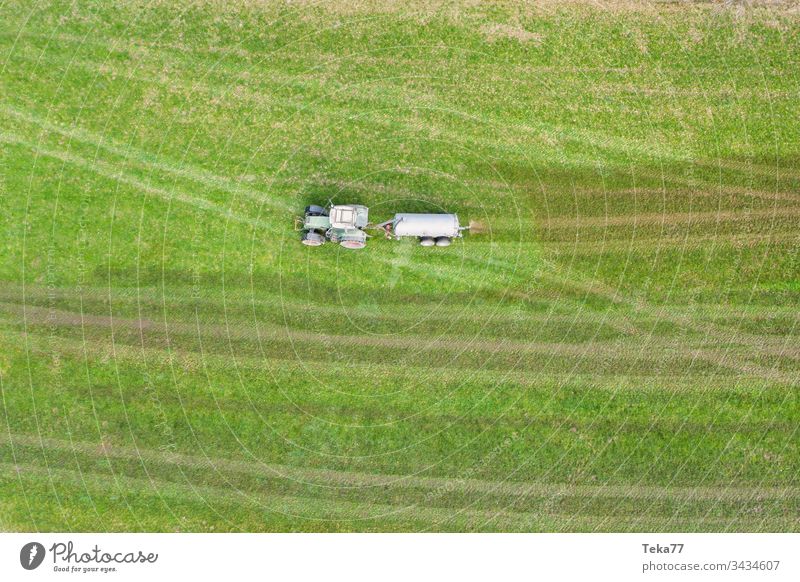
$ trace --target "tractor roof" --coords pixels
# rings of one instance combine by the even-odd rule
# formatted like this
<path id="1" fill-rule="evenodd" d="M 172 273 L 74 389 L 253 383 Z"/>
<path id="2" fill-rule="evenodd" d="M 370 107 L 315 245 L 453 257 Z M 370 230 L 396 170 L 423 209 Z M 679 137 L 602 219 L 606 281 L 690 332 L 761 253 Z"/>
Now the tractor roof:
<path id="1" fill-rule="evenodd" d="M 362 228 L 367 225 L 368 219 L 368 208 L 361 205 L 336 205 L 331 207 L 330 212 L 330 219 L 331 227 L 336 228 Z"/>

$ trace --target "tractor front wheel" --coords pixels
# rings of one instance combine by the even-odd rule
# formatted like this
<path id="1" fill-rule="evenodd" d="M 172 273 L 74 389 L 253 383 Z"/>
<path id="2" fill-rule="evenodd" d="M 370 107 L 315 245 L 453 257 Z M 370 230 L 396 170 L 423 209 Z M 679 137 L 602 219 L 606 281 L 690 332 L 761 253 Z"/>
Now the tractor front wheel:
<path id="1" fill-rule="evenodd" d="M 326 209 L 318 205 L 308 205 L 305 209 L 305 216 L 327 216 Z"/>
<path id="2" fill-rule="evenodd" d="M 360 249 L 366 247 L 366 242 L 358 240 L 344 240 L 340 242 L 341 246 L 348 249 Z"/>

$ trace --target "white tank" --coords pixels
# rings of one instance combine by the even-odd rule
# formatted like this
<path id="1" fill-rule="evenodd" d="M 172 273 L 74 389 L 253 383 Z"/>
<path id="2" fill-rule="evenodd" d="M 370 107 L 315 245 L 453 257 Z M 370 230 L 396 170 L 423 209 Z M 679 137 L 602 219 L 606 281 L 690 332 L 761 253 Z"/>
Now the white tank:
<path id="1" fill-rule="evenodd" d="M 454 238 L 460 236 L 459 224 L 457 215 L 453 214 L 423 214 L 397 213 L 393 221 L 393 231 L 395 236 L 400 237 L 406 236 L 425 237 L 449 237 Z"/>

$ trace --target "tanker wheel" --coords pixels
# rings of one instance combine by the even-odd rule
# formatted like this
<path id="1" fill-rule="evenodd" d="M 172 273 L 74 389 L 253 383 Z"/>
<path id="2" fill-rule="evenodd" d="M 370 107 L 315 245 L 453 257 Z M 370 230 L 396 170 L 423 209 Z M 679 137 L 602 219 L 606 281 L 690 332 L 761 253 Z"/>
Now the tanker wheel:
<path id="1" fill-rule="evenodd" d="M 439 247 L 445 247 L 450 246 L 452 240 L 448 237 L 442 236 L 444 237 L 437 237 L 435 241 L 436 246 Z"/>
<path id="2" fill-rule="evenodd" d="M 354 240 L 345 240 L 340 242 L 341 246 L 348 249 L 360 249 L 366 247 L 366 242 L 362 241 Z"/>
<path id="3" fill-rule="evenodd" d="M 309 246 L 321 246 L 325 241 L 325 237 L 322 235 L 314 231 L 308 231 L 303 233 L 301 241 L 304 245 Z"/>
<path id="4" fill-rule="evenodd" d="M 430 247 L 435 245 L 435 242 L 433 237 L 420 237 L 419 242 L 420 245 L 424 247 Z"/>
<path id="5" fill-rule="evenodd" d="M 327 216 L 326 209 L 318 205 L 308 205 L 305 209 L 305 216 Z"/>

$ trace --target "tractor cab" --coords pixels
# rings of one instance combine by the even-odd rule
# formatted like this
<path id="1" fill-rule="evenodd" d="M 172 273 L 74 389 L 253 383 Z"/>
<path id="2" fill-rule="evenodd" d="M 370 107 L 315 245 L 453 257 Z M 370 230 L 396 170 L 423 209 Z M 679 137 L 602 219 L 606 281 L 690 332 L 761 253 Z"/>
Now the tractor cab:
<path id="1" fill-rule="evenodd" d="M 330 215 L 330 223 L 332 228 L 343 229 L 362 228 L 368 225 L 368 207 L 360 205 L 335 205 L 330 208 L 329 217 Z"/>

